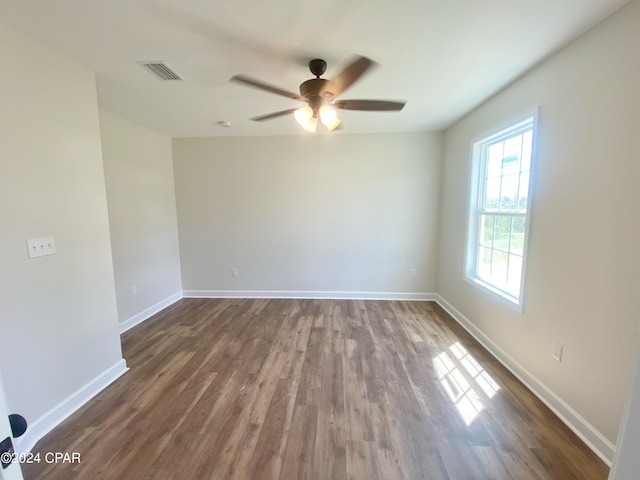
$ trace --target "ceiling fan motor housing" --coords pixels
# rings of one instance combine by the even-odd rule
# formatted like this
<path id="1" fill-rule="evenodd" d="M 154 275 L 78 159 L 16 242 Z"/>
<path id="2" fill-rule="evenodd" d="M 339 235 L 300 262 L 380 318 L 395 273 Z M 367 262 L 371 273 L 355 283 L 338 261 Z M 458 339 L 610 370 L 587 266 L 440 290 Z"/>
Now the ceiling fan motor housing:
<path id="1" fill-rule="evenodd" d="M 300 86 L 300 92 L 301 96 L 310 101 L 314 97 L 322 97 L 327 99 L 331 99 L 335 96 L 331 91 L 332 82 L 326 79 L 318 78 L 312 79 L 303 82 Z"/>

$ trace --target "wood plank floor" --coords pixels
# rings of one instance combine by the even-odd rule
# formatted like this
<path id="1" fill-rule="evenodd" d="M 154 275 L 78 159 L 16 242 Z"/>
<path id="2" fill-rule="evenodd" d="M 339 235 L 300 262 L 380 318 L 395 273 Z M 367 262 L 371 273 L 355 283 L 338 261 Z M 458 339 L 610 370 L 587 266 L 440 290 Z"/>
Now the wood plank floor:
<path id="1" fill-rule="evenodd" d="M 361 479 L 365 480 L 422 479 L 519 479 L 606 479 L 609 469 L 560 421 L 435 303 L 388 301 L 244 299 L 184 299 L 123 335 L 123 348 L 130 370 L 38 443 L 33 452 L 80 452 L 81 464 L 32 464 L 24 467 L 26 480 L 113 479 L 243 479 Z"/>

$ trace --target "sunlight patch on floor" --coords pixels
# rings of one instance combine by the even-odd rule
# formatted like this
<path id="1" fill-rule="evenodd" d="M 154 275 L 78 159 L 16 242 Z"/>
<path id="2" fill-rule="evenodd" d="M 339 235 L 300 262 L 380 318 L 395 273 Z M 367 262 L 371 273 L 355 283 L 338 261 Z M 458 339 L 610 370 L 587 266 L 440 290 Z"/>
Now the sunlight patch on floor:
<path id="1" fill-rule="evenodd" d="M 470 425 L 484 408 L 483 397 L 490 401 L 500 388 L 495 381 L 460 343 L 456 342 L 433 359 L 438 378 L 440 383 L 459 413 L 466 425 Z"/>

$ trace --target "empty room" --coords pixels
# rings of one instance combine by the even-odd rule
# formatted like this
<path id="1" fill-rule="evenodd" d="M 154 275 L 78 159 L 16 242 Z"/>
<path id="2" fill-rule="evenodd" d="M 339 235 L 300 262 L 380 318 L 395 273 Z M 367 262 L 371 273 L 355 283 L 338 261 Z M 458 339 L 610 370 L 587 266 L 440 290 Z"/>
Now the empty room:
<path id="1" fill-rule="evenodd" d="M 640 187 L 640 0 L 442 1 L 170 1 L 0 0 L 0 266 L 0 480 L 136 479 L 410 479 L 448 480 L 487 479 L 635 480 L 640 470 L 640 324 L 635 296 L 640 285 Z"/>

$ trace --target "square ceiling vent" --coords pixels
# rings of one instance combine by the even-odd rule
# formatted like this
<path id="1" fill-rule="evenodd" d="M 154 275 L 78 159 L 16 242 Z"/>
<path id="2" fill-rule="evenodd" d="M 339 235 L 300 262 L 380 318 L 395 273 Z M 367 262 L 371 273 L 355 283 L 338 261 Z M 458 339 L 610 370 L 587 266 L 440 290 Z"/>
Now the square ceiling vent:
<path id="1" fill-rule="evenodd" d="M 167 65 L 161 61 L 146 61 L 142 62 L 137 62 L 141 65 L 153 73 L 157 77 L 162 80 L 169 81 L 183 81 L 183 78 L 181 77 Z"/>

